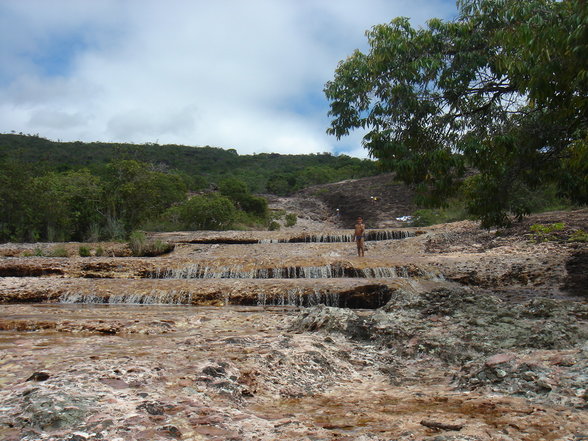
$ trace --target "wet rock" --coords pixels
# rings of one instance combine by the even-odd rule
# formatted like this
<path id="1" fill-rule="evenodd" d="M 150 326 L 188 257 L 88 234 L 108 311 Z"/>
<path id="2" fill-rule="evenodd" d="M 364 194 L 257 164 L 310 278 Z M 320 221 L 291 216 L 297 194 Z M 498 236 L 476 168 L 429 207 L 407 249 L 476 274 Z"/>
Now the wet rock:
<path id="1" fill-rule="evenodd" d="M 587 406 L 586 389 L 585 385 L 588 381 L 588 352 L 584 350 L 571 350 L 565 354 L 571 361 L 563 361 L 561 352 L 549 351 L 530 351 L 525 354 L 514 357 L 503 354 L 491 357 L 483 362 L 473 362 L 464 366 L 456 379 L 456 383 L 461 387 L 473 390 L 485 390 L 527 397 L 542 402 L 547 402 L 582 408 Z M 562 362 L 570 365 L 564 372 L 561 368 Z"/>
<path id="2" fill-rule="evenodd" d="M 368 335 L 365 325 L 365 320 L 357 315 L 354 311 L 347 309 L 324 306 L 325 305 L 320 305 L 304 310 L 291 324 L 290 331 L 315 331 L 322 330 L 328 332 L 340 332 L 359 339 L 366 338 Z"/>
<path id="3" fill-rule="evenodd" d="M 15 426 L 25 428 L 29 427 L 42 430 L 63 429 L 73 428 L 81 426 L 88 415 L 93 411 L 93 407 L 98 400 L 98 397 L 78 396 L 72 395 L 64 391 L 56 390 L 38 389 L 34 389 L 17 402 L 15 409 L 18 413 L 14 418 L 14 422 Z"/>
<path id="4" fill-rule="evenodd" d="M 41 382 L 45 381 L 50 378 L 50 375 L 48 373 L 44 372 L 35 372 L 28 378 L 24 381 L 36 381 Z"/>
<path id="5" fill-rule="evenodd" d="M 544 349 L 564 349 L 573 347 L 588 339 L 588 330 L 583 324 L 585 306 L 573 302 L 548 299 L 534 299 L 524 304 L 513 306 L 484 291 L 456 286 L 436 288 L 430 291 L 414 292 L 398 289 L 387 304 L 376 312 L 360 317 L 354 311 L 320 306 L 302 311 L 292 325 L 292 330 L 309 331 L 339 332 L 358 340 L 370 340 L 395 350 L 397 354 L 409 357 L 420 355 L 434 356 L 450 363 L 462 363 L 513 349 L 529 348 Z"/>

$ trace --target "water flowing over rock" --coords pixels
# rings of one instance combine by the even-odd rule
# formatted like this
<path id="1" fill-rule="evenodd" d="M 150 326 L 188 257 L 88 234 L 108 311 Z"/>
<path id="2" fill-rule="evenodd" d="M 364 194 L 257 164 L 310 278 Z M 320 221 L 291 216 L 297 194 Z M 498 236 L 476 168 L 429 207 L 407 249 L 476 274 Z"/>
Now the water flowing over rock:
<path id="1" fill-rule="evenodd" d="M 109 245 L 115 257 L 74 257 L 78 244 L 66 244 L 70 258 L 26 257 L 35 246 L 0 245 L 0 296 L 3 312 L 0 318 L 0 439 L 8 441 L 201 440 L 470 440 L 481 441 L 578 440 L 588 437 L 588 363 L 588 309 L 582 271 L 585 244 L 564 242 L 531 243 L 527 227 L 499 233 L 479 230 L 470 221 L 428 228 L 372 231 L 365 258 L 358 258 L 348 230 L 318 229 L 275 232 L 184 232 L 155 234 L 153 238 L 174 242 L 174 251 L 162 257 L 138 258 L 126 255 L 120 244 Z M 582 229 L 586 213 L 568 215 Z"/>
<path id="2" fill-rule="evenodd" d="M 399 277 L 406 278 L 413 277 L 433 279 L 443 279 L 442 275 L 433 273 L 414 266 L 375 267 L 357 268 L 341 262 L 335 262 L 331 264 L 320 266 L 297 266 L 262 268 L 253 268 L 247 269 L 244 265 L 225 266 L 216 268 L 200 264 L 195 264 L 180 268 L 168 269 L 156 269 L 150 276 L 154 278 L 195 279 L 296 279 L 300 278 L 315 279 L 346 278 L 395 278 Z"/>

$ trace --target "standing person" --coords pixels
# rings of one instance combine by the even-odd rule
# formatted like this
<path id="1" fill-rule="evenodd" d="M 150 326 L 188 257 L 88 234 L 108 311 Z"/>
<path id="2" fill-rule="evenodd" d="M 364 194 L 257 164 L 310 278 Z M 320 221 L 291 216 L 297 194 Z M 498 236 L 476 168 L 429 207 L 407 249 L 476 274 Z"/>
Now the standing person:
<path id="1" fill-rule="evenodd" d="M 362 217 L 358 217 L 355 226 L 354 235 L 354 239 L 357 244 L 357 248 L 358 256 L 363 257 L 365 254 L 365 244 L 364 246 L 365 238 L 365 227 Z"/>

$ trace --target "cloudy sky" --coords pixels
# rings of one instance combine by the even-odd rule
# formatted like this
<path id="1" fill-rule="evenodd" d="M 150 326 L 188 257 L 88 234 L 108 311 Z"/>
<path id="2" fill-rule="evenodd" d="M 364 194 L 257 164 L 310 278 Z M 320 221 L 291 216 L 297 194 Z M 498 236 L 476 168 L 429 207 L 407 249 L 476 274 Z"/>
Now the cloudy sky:
<path id="1" fill-rule="evenodd" d="M 235 149 L 242 154 L 267 152 L 294 153 L 328 152 L 364 156 L 359 134 L 340 141 L 326 135 L 328 104 L 322 92 L 325 82 L 332 79 L 337 63 L 357 49 L 366 49 L 365 31 L 375 24 L 385 23 L 397 16 L 408 16 L 416 26 L 433 17 L 449 19 L 456 14 L 455 0 L 0 0 L 0 133 L 20 132 L 39 135 L 52 140 L 179 144 L 194 146 L 208 145 Z"/>

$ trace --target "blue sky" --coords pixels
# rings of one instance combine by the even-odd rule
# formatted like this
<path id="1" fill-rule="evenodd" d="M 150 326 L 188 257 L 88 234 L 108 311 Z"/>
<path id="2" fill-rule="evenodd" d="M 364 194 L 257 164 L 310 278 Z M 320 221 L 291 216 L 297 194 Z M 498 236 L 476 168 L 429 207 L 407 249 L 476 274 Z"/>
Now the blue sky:
<path id="1" fill-rule="evenodd" d="M 365 157 L 366 153 L 361 147 L 361 133 L 356 133 L 340 141 L 326 135 L 328 104 L 322 92 L 325 83 L 332 78 L 336 64 L 357 49 L 366 49 L 365 31 L 375 24 L 385 23 L 398 16 L 409 16 L 416 27 L 435 17 L 449 19 L 456 14 L 454 0 L 58 0 L 2 0 L 0 4 L 0 25 L 4 32 L 0 44 L 0 133 L 22 132 L 62 141 L 92 141 L 200 145 L 234 148 L 241 154 L 268 152 L 289 153 L 333 152 Z"/>

